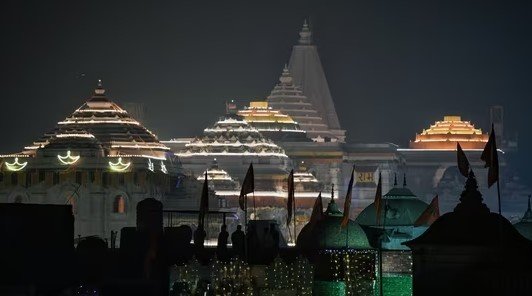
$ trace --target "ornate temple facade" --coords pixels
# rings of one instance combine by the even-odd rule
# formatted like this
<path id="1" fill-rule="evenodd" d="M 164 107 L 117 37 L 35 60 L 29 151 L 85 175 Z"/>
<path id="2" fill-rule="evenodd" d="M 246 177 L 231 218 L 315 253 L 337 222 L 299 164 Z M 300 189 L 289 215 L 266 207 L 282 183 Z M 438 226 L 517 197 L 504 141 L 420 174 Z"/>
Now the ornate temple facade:
<path id="1" fill-rule="evenodd" d="M 194 195 L 188 192 L 196 190 L 195 180 L 184 179 L 182 183 L 188 186 L 176 189 L 176 184 L 180 170 L 177 159 L 164 144 L 160 143 L 156 136 L 133 118 L 123 109 L 107 97 L 105 91 L 100 82 L 93 95 L 79 108 L 32 144 L 26 147 L 21 152 L 2 156 L 0 191 L 0 202 L 48 204 L 70 204 L 75 218 L 75 235 L 83 237 L 93 235 L 109 238 L 111 231 L 119 232 L 121 228 L 135 225 L 136 217 L 136 204 L 141 200 L 148 197 L 195 208 L 197 202 Z"/>

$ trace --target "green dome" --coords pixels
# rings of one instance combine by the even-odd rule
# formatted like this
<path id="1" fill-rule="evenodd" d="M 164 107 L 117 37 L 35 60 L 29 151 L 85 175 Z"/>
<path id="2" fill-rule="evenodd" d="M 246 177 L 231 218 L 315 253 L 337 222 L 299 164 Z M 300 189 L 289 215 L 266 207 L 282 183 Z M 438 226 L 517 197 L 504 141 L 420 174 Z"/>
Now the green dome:
<path id="1" fill-rule="evenodd" d="M 406 187 L 399 188 L 394 186 L 385 196 L 384 194 L 381 205 L 382 209 L 380 215 L 380 223 L 384 223 L 388 226 L 412 226 L 417 219 L 427 207 L 427 203 L 419 199 Z M 374 203 L 372 203 L 362 211 L 355 220 L 358 224 L 370 226 L 377 225 L 376 210 Z M 386 215 L 386 219 L 384 222 L 384 206 L 387 206 Z"/>
<path id="2" fill-rule="evenodd" d="M 299 235 L 297 241 L 297 247 L 304 249 L 320 250 L 331 249 L 341 249 L 346 247 L 346 237 L 347 239 L 347 247 L 351 249 L 367 249 L 371 248 L 366 235 L 362 228 L 358 224 L 351 220 L 349 222 L 346 228 L 341 227 L 341 223 L 343 214 L 338 209 L 337 205 L 334 201 L 330 202 L 322 220 L 313 224 L 309 222 L 304 226 Z"/>

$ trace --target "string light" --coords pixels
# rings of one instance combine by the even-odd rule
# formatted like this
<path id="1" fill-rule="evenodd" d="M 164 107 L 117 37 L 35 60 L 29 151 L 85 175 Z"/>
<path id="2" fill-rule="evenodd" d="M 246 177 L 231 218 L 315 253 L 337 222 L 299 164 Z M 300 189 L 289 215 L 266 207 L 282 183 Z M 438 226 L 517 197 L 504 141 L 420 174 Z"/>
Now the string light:
<path id="1" fill-rule="evenodd" d="M 72 156 L 70 150 L 68 150 L 66 156 L 63 156 L 59 154 L 58 153 L 57 157 L 61 164 L 66 165 L 71 165 L 77 162 L 80 158 L 80 156 Z"/>
<path id="2" fill-rule="evenodd" d="M 20 163 L 17 157 L 16 156 L 14 162 L 10 163 L 6 161 L 5 164 L 8 170 L 13 171 L 18 171 L 22 170 L 26 167 L 28 163 L 27 161 L 25 162 Z"/>
<path id="3" fill-rule="evenodd" d="M 167 169 L 163 161 L 161 161 L 161 171 L 166 174 L 168 173 Z"/>
<path id="4" fill-rule="evenodd" d="M 154 172 L 154 165 L 152 161 L 150 160 L 152 159 L 148 159 L 148 169 L 153 172 Z"/>

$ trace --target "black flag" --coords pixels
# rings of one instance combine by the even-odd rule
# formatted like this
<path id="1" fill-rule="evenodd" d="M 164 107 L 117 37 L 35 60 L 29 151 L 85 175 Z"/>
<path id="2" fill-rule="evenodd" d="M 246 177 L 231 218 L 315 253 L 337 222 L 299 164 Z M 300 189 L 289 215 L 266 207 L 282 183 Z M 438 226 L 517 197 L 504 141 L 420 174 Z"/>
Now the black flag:
<path id="1" fill-rule="evenodd" d="M 253 192 L 254 192 L 254 174 L 252 162 L 249 167 L 243 182 L 242 185 L 240 194 L 239 198 L 239 202 L 240 208 L 244 211 L 246 211 L 246 194 Z"/>
<path id="2" fill-rule="evenodd" d="M 288 188 L 287 209 L 288 212 L 287 217 L 287 227 L 292 219 L 293 211 L 295 199 L 294 180 L 294 173 L 292 169 L 288 177 Z"/>
<path id="3" fill-rule="evenodd" d="M 488 142 L 485 147 L 481 156 L 481 160 L 485 161 L 485 167 L 489 168 L 488 171 L 488 187 L 490 187 L 499 180 L 499 164 L 496 144 L 496 140 L 494 128 L 492 123 L 492 127 Z"/>
<path id="4" fill-rule="evenodd" d="M 457 162 L 459 170 L 462 175 L 467 178 L 469 174 L 470 166 L 468 159 L 461 147 L 461 146 L 458 141 L 457 144 Z"/>
<path id="5" fill-rule="evenodd" d="M 321 191 L 315 201 L 312 212 L 310 218 L 309 223 L 313 225 L 314 224 L 322 220 L 324 215 L 323 214 L 323 204 L 322 202 Z"/>
<path id="6" fill-rule="evenodd" d="M 354 181 L 354 171 L 355 167 L 353 166 L 351 177 L 349 182 L 348 189 L 344 203 L 344 209 L 343 218 L 341 224 L 342 227 L 346 227 L 348 225 L 350 213 L 350 208 L 352 197 L 352 189 Z"/>
<path id="7" fill-rule="evenodd" d="M 203 186 L 201 200 L 200 199 L 199 217 L 198 226 L 203 226 L 204 224 L 204 220 L 206 213 L 207 213 L 209 208 L 208 201 L 209 196 L 208 195 L 208 181 L 207 172 L 205 172 L 205 177 Z"/>

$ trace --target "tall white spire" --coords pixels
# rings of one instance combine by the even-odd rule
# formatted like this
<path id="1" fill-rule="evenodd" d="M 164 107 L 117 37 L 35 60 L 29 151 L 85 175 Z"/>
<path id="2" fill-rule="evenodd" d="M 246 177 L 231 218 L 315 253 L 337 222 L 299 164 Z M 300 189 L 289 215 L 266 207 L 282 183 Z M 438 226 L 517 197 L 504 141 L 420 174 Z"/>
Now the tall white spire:
<path id="1" fill-rule="evenodd" d="M 302 29 L 299 34 L 299 42 L 293 48 L 289 63 L 289 69 L 293 79 L 293 83 L 302 89 L 303 93 L 311 102 L 315 109 L 323 120 L 327 127 L 337 140 L 341 141 L 345 141 L 345 130 L 341 129 L 340 125 L 333 101 L 317 50 L 316 46 L 312 44 L 311 39 L 312 35 L 307 21 L 305 21 Z"/>

